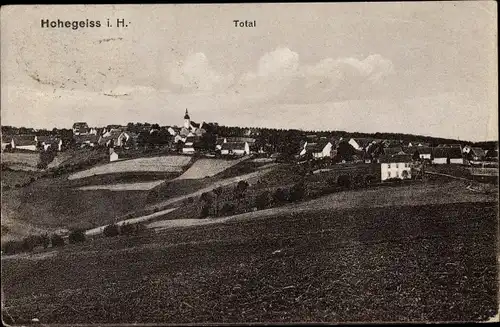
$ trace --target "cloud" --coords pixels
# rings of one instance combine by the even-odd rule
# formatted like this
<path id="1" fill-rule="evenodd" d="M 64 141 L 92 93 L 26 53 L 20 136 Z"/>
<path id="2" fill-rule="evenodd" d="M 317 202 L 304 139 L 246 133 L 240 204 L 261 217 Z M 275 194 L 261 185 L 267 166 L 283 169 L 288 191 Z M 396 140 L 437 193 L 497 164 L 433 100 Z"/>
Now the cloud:
<path id="1" fill-rule="evenodd" d="M 232 74 L 225 75 L 214 70 L 209 63 L 208 59 L 204 53 L 197 53 L 190 55 L 184 60 L 179 62 L 173 68 L 170 75 L 170 82 L 176 85 L 193 90 L 206 91 L 214 91 L 228 86 L 232 81 L 234 77 Z"/>
<path id="2" fill-rule="evenodd" d="M 386 87 L 387 77 L 394 74 L 394 67 L 391 61 L 382 57 L 381 55 L 375 54 L 367 57 L 363 60 L 350 57 L 337 59 L 329 58 L 324 59 L 313 65 L 306 65 L 302 67 L 299 75 L 289 89 L 286 90 L 286 94 L 292 102 L 319 102 L 341 100 L 352 100 L 367 99 L 376 95 Z"/>
<path id="3" fill-rule="evenodd" d="M 259 59 L 258 63 L 257 76 L 262 77 L 267 77 L 271 76 L 276 77 L 284 77 L 291 76 L 296 73 L 299 66 L 299 55 L 287 48 L 279 48 L 271 52 L 266 53 Z"/>
<path id="4" fill-rule="evenodd" d="M 314 64 L 301 65 L 299 61 L 299 54 L 287 48 L 279 48 L 273 51 L 266 53 L 258 60 L 256 70 L 245 73 L 230 90 L 236 94 L 244 97 L 281 103 L 314 103 L 330 101 L 340 101 L 352 99 L 367 99 L 379 93 L 386 87 L 388 77 L 394 74 L 395 70 L 392 62 L 378 54 L 373 54 L 362 60 L 350 57 L 333 59 L 334 58 L 326 58 Z"/>

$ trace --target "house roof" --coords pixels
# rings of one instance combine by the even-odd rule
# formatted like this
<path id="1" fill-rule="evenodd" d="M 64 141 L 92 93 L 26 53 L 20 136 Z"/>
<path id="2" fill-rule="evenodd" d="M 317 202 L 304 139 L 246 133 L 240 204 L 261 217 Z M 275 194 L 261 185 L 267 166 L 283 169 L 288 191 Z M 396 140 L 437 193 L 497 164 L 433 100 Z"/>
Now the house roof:
<path id="1" fill-rule="evenodd" d="M 99 140 L 99 136 L 91 134 L 86 134 L 88 135 L 76 135 L 73 137 L 76 143 L 87 143 L 85 142 L 95 143 Z"/>
<path id="2" fill-rule="evenodd" d="M 481 148 L 477 147 L 472 147 L 471 150 L 476 156 L 482 157 L 486 155 L 486 151 Z"/>
<path id="3" fill-rule="evenodd" d="M 406 162 L 404 163 L 410 162 L 412 161 L 412 157 L 409 155 L 406 154 L 402 155 L 384 155 L 379 157 L 379 162 L 384 163 L 395 163 Z"/>
<path id="4" fill-rule="evenodd" d="M 222 144 L 221 150 L 244 150 L 246 142 L 227 142 Z"/>
<path id="5" fill-rule="evenodd" d="M 186 139 L 185 143 L 190 143 L 195 142 L 196 138 L 197 137 L 192 136 L 188 136 Z"/>
<path id="6" fill-rule="evenodd" d="M 433 149 L 433 157 L 436 158 L 448 158 L 452 159 L 461 158 L 463 157 L 460 148 L 452 147 L 437 147 Z"/>
<path id="7" fill-rule="evenodd" d="M 391 155 L 402 154 L 406 154 L 402 147 L 400 146 L 396 147 L 392 147 L 384 148 L 383 150 L 385 155 Z"/>
<path id="8" fill-rule="evenodd" d="M 436 147 L 441 148 L 457 148 L 461 149 L 462 148 L 461 144 L 440 144 Z"/>
<path id="9" fill-rule="evenodd" d="M 12 135 L 12 140 L 14 140 L 15 145 L 18 146 L 36 145 L 35 136 L 36 135 Z"/>
<path id="10" fill-rule="evenodd" d="M 255 143 L 256 139 L 255 138 L 247 137 L 226 137 L 227 142 L 242 142 Z"/>
<path id="11" fill-rule="evenodd" d="M 2 143 L 10 143 L 12 139 L 12 135 L 6 135 L 2 134 L 1 137 Z"/>
<path id="12" fill-rule="evenodd" d="M 88 128 L 88 124 L 85 122 L 75 122 L 73 125 L 73 129 L 80 128 Z"/>
<path id="13" fill-rule="evenodd" d="M 499 156 L 498 150 L 490 150 L 486 151 L 486 152 L 485 156 L 489 158 L 494 158 Z"/>
<path id="14" fill-rule="evenodd" d="M 59 142 L 60 138 L 56 136 L 50 135 L 39 135 L 41 136 L 37 136 L 37 138 L 38 142 L 53 143 Z"/>
<path id="15" fill-rule="evenodd" d="M 360 147 L 365 148 L 371 143 L 375 140 L 372 138 L 352 138 Z"/>

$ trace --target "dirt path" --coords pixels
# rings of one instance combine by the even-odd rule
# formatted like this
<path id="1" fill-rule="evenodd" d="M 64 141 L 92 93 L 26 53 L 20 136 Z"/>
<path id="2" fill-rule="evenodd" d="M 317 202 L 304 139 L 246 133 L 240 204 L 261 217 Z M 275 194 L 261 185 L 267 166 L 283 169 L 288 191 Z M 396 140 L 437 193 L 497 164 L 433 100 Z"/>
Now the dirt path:
<path id="1" fill-rule="evenodd" d="M 125 224 L 131 224 L 140 222 L 144 222 L 171 212 L 177 209 L 178 208 L 171 208 L 165 210 L 156 212 L 152 214 L 134 218 L 123 220 L 115 223 L 116 225 L 121 226 Z M 89 236 L 93 235 L 97 235 L 102 233 L 107 225 L 102 225 L 104 226 L 97 227 L 86 231 L 85 234 Z"/>

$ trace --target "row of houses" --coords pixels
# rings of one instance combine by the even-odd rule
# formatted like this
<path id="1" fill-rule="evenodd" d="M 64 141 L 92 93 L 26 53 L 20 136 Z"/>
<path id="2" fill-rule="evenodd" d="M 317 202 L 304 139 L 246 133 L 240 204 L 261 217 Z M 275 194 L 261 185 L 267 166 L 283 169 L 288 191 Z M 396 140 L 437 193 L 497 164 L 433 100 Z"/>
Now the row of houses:
<path id="1" fill-rule="evenodd" d="M 433 164 L 464 164 L 468 161 L 473 160 L 477 161 L 498 158 L 498 150 L 492 150 L 486 151 L 478 147 L 464 146 L 457 144 L 445 144 L 432 147 L 425 143 L 413 143 L 403 146 L 401 141 L 395 140 L 386 140 L 362 138 L 338 139 L 324 137 L 319 139 L 308 137 L 300 144 L 299 157 L 310 155 L 313 158 L 336 157 L 338 146 L 343 142 L 349 144 L 354 151 L 353 160 L 358 161 L 363 161 L 367 163 L 377 161 L 379 156 L 409 155 L 413 158 L 417 157 L 422 160 L 426 160 Z"/>
<path id="2" fill-rule="evenodd" d="M 61 151 L 64 143 L 62 139 L 58 137 L 52 136 L 23 135 L 22 135 L 2 135 L 2 150 L 11 149 L 15 149 L 31 151 L 43 150 L 46 151 L 50 148 L 59 151 Z"/>

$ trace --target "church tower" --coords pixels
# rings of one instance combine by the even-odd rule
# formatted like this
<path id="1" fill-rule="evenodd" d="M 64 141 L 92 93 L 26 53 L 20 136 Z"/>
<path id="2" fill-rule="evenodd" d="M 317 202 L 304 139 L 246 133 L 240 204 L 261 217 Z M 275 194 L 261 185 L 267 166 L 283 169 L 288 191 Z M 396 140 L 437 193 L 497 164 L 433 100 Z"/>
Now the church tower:
<path id="1" fill-rule="evenodd" d="M 189 116 L 187 108 L 186 109 L 186 110 L 184 118 L 184 126 L 186 129 L 190 129 L 191 124 L 190 121 L 190 116 Z"/>

